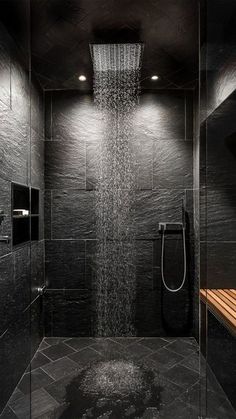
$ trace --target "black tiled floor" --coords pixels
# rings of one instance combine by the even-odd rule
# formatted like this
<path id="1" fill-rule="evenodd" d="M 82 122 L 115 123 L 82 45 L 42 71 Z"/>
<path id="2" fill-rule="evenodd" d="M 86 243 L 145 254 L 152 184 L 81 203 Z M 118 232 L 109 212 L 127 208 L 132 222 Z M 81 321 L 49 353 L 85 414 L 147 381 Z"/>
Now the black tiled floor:
<path id="1" fill-rule="evenodd" d="M 167 371 L 164 374 L 167 379 L 176 384 L 184 388 L 186 388 L 190 387 L 195 383 L 197 382 L 199 378 L 199 374 L 196 372 L 182 365 L 175 365 L 175 366 L 171 368 Z"/>
<path id="2" fill-rule="evenodd" d="M 91 338 L 71 338 L 66 340 L 65 343 L 77 351 L 78 351 L 87 347 L 90 345 L 95 343 L 95 340 Z"/>
<path id="3" fill-rule="evenodd" d="M 34 391 L 38 389 L 46 386 L 53 382 L 54 380 L 47 374 L 41 369 L 40 368 L 35 370 L 30 374 L 31 373 L 24 374 L 18 386 L 22 393 L 27 394 L 31 391 Z"/>
<path id="4" fill-rule="evenodd" d="M 103 359 L 104 359 L 101 354 L 94 349 L 92 348 L 86 348 L 82 350 L 71 355 L 69 355 L 69 358 L 75 362 L 80 366 L 83 366 L 92 362 L 100 361 Z"/>
<path id="5" fill-rule="evenodd" d="M 2 418 L 0 419 L 17 419 L 17 417 L 8 405 L 4 410 L 0 417 Z"/>
<path id="6" fill-rule="evenodd" d="M 122 419 L 127 417 L 133 419 L 198 419 L 199 412 L 199 400 L 200 378 L 198 372 L 198 357 L 196 340 L 189 338 L 51 338 L 45 338 L 32 363 L 34 368 L 30 381 L 29 374 L 25 374 L 10 401 L 1 419 L 70 419 L 85 418 Z M 236 419 L 236 415 L 216 380 L 212 375 L 208 393 L 208 409 L 207 416 L 216 419 Z M 31 398 L 28 394 L 31 388 Z"/>
<path id="7" fill-rule="evenodd" d="M 151 354 L 150 357 L 156 364 L 160 372 L 162 372 L 166 371 L 172 367 L 176 364 L 182 361 L 183 361 L 184 357 L 174 352 L 170 351 L 166 348 L 162 348 L 159 350 Z"/>
<path id="8" fill-rule="evenodd" d="M 161 338 L 157 340 L 156 338 L 145 338 L 141 340 L 138 343 L 154 351 L 156 351 L 161 348 L 164 347 L 168 346 L 171 344 L 165 340 Z"/>
<path id="9" fill-rule="evenodd" d="M 43 354 L 39 351 L 37 351 L 31 363 L 31 370 L 33 370 L 45 365 L 51 362 L 50 359 Z"/>
<path id="10" fill-rule="evenodd" d="M 180 339 L 173 342 L 168 345 L 168 350 L 173 351 L 183 356 L 187 356 L 191 354 L 195 351 L 196 351 L 196 347 L 192 344 L 188 342 L 184 341 L 183 341 Z"/>
<path id="11" fill-rule="evenodd" d="M 44 366 L 42 368 L 49 376 L 55 380 L 57 380 L 73 372 L 78 369 L 78 364 L 76 363 L 72 360 L 67 357 L 65 357 L 55 361 L 51 362 L 51 363 Z"/>
<path id="12" fill-rule="evenodd" d="M 45 355 L 49 358 L 49 359 L 53 361 L 57 360 L 74 352 L 75 352 L 75 349 L 72 348 L 62 342 L 61 342 L 44 349 L 41 353 Z"/>

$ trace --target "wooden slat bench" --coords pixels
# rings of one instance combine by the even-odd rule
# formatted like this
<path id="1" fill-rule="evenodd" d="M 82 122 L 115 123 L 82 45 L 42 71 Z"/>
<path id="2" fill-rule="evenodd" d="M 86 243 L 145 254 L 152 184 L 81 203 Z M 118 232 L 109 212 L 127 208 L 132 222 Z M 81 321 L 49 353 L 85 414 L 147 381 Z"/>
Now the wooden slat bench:
<path id="1" fill-rule="evenodd" d="M 201 289 L 200 294 L 201 300 L 206 303 L 210 311 L 214 314 L 236 335 L 236 290 L 232 289 Z"/>

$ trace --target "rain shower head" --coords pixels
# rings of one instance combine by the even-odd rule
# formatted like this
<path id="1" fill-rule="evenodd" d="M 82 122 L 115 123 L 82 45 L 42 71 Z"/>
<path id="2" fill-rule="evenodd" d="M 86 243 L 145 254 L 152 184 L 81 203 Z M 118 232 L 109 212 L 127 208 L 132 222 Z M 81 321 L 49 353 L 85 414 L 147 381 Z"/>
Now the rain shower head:
<path id="1" fill-rule="evenodd" d="M 90 44 L 90 49 L 93 65 L 94 71 L 128 71 L 137 70 L 141 69 L 142 53 L 144 45 L 141 43 L 124 43 L 122 44 Z"/>

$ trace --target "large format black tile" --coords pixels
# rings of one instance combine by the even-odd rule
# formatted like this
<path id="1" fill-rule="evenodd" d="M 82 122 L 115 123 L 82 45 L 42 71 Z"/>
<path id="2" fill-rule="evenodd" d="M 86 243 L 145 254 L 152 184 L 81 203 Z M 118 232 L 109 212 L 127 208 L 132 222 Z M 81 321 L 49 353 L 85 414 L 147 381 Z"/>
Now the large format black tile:
<path id="1" fill-rule="evenodd" d="M 30 328 L 30 313 L 28 309 L 27 311 L 18 316 L 5 333 L 0 339 L 0 350 L 1 354 L 0 363 L 0 385 L 1 389 L 0 408 L 0 412 L 8 400 L 26 368 L 30 361 L 31 355 Z"/>
<path id="2" fill-rule="evenodd" d="M 163 190 L 143 191 L 138 191 L 136 192 L 134 221 L 136 237 L 138 238 L 151 239 L 155 238 L 159 236 L 158 227 L 158 222 L 181 222 L 182 218 L 182 202 L 184 195 L 183 190 L 173 190 L 169 189 L 167 190 L 161 189 Z"/>
<path id="3" fill-rule="evenodd" d="M 64 142 L 71 140 L 76 140 L 77 138 L 89 140 L 91 138 L 100 138 L 100 131 L 102 124 L 101 116 L 94 105 L 94 100 L 92 94 L 80 94 L 77 90 L 71 91 L 52 92 L 52 106 L 51 108 L 52 112 L 51 116 L 52 124 L 52 139 Z"/>
<path id="4" fill-rule="evenodd" d="M 29 159 L 28 155 L 29 133 L 28 128 L 23 124 L 16 120 L 13 111 L 9 110 L 2 110 L 0 106 L 1 129 L 0 134 L 0 176 L 5 179 L 26 184 L 28 179 L 28 167 Z"/>
<path id="5" fill-rule="evenodd" d="M 119 354 L 124 353 L 124 349 L 122 345 L 120 343 L 109 338 L 107 339 L 98 339 L 91 347 L 91 349 L 93 349 L 101 354 L 105 357 L 108 357 L 114 353 L 114 354 L 121 353 Z"/>
<path id="6" fill-rule="evenodd" d="M 170 351 L 166 348 L 163 348 L 153 353 L 149 356 L 151 360 L 153 360 L 161 372 L 169 370 L 172 367 L 183 360 L 183 356 L 180 355 L 176 353 Z"/>
<path id="7" fill-rule="evenodd" d="M 185 96 L 184 92 L 167 92 L 161 91 L 157 93 L 159 94 L 147 93 L 142 94 L 140 98 L 140 104 L 136 112 L 134 121 L 135 125 L 135 134 L 141 138 L 146 139 L 144 138 L 163 139 L 163 140 L 170 139 L 185 139 Z"/>
<path id="8" fill-rule="evenodd" d="M 80 351 L 75 353 L 68 356 L 72 361 L 77 363 L 79 367 L 82 367 L 90 364 L 91 363 L 100 361 L 106 359 L 103 357 L 102 350 L 100 354 L 97 350 L 96 350 L 91 347 L 83 349 Z M 106 353 L 109 355 L 109 354 L 107 351 Z"/>
<path id="9" fill-rule="evenodd" d="M 235 188 L 222 189 L 207 189 L 205 192 L 206 195 L 205 200 L 202 195 L 202 220 L 204 220 L 204 214 L 205 216 L 205 222 L 202 223 L 202 238 L 204 241 L 204 235 L 207 234 L 207 240 L 212 241 L 236 241 L 236 217 L 235 213 L 236 203 L 236 197 Z"/>
<path id="10" fill-rule="evenodd" d="M 134 343 L 128 347 L 126 352 L 128 357 L 129 357 L 132 359 L 142 359 L 151 354 L 152 352 L 152 350 L 151 349 L 140 344 L 139 340 L 138 342 Z"/>
<path id="11" fill-rule="evenodd" d="M 236 243 L 232 242 L 211 242 L 206 244 L 207 256 L 207 288 L 235 288 L 235 279 L 236 261 L 235 259 Z"/>
<path id="12" fill-rule="evenodd" d="M 12 410 L 16 413 L 18 419 L 41 418 L 48 412 L 53 412 L 59 405 L 53 397 L 47 393 L 45 389 L 38 389 L 31 394 L 24 397 L 18 400 L 11 405 Z"/>
<path id="13" fill-rule="evenodd" d="M 196 351 L 196 347 L 190 343 L 184 341 L 180 339 L 179 339 L 169 344 L 168 349 L 177 353 L 183 356 L 187 356 L 191 354 Z"/>
<path id="14" fill-rule="evenodd" d="M 17 419 L 17 417 L 10 407 L 8 406 L 7 406 L 2 413 L 1 415 L 0 413 L 0 419 Z"/>
<path id="15" fill-rule="evenodd" d="M 167 379 L 184 388 L 187 388 L 195 384 L 199 379 L 199 374 L 196 372 L 187 368 L 182 365 L 175 365 L 167 371 L 164 374 Z"/>
<path id="16" fill-rule="evenodd" d="M 85 162 L 85 141 L 77 137 L 77 138 L 73 140 L 66 138 L 65 141 L 45 141 L 45 187 L 48 189 L 59 189 L 72 188 L 85 189 L 85 177 L 86 173 Z"/>
<path id="17" fill-rule="evenodd" d="M 62 342 L 55 345 L 53 345 L 48 348 L 44 349 L 41 353 L 47 356 L 50 360 L 54 361 L 70 354 L 76 351 Z"/>
<path id="18" fill-rule="evenodd" d="M 77 239 L 94 238 L 95 232 L 95 212 L 94 191 L 81 191 L 77 189 L 66 189 L 68 190 L 57 191 L 53 191 L 52 202 L 52 239 Z"/>
<path id="19" fill-rule="evenodd" d="M 207 121 L 207 185 L 214 189 L 231 187 L 234 188 L 236 184 L 236 177 L 235 160 L 236 156 L 235 151 L 235 135 L 236 123 L 234 114 L 235 104 L 235 97 L 227 99 Z"/>
<path id="20" fill-rule="evenodd" d="M 102 138 L 96 138 L 90 137 L 92 138 L 86 139 L 86 189 L 88 190 L 92 190 L 96 188 L 98 179 L 99 171 L 100 148 L 100 143 Z"/>
<path id="21" fill-rule="evenodd" d="M 30 158 L 31 168 L 30 166 L 31 174 L 31 185 L 36 188 L 44 188 L 44 144 L 45 144 L 44 140 L 40 135 L 39 133 L 32 129 L 31 130 L 31 151 Z"/>
<path id="22" fill-rule="evenodd" d="M 5 236 L 11 237 L 11 186 L 10 182 L 4 180 L 4 179 L 0 178 L 0 185 L 1 207 L 1 211 L 3 211 L 5 216 L 4 217 L 0 222 L 0 235 Z M 0 245 L 0 256 L 2 256 L 8 253 L 10 253 L 11 245 L 11 241 L 8 242 L 10 243 L 5 242 L 1 242 Z"/>
<path id="23" fill-rule="evenodd" d="M 153 140 L 146 137 L 142 138 L 141 136 L 140 139 L 137 133 L 137 137 L 133 140 L 132 146 L 131 157 L 133 161 L 133 165 L 132 169 L 135 177 L 135 184 L 137 189 L 152 189 L 153 187 Z"/>
<path id="24" fill-rule="evenodd" d="M 12 254 L 5 256 L 0 259 L 1 283 L 1 292 L 0 296 L 1 300 L 0 309 L 0 319 L 1 323 L 0 334 L 1 334 L 6 330 L 8 325 L 12 320 L 12 314 L 15 313 L 14 299 L 15 295 L 14 272 L 13 259 Z"/>
<path id="25" fill-rule="evenodd" d="M 57 380 L 58 380 L 78 370 L 78 364 L 71 359 L 67 358 L 69 357 L 65 357 L 60 359 L 43 366 L 42 368 L 52 379 Z"/>
<path id="26" fill-rule="evenodd" d="M 70 346 L 72 348 L 77 351 L 78 351 L 85 348 L 90 346 L 94 344 L 95 342 L 93 338 L 89 338 L 83 337 L 85 338 L 73 338 L 65 340 L 66 345 Z"/>
<path id="27" fill-rule="evenodd" d="M 30 303 L 31 294 L 30 283 L 31 278 L 30 275 L 30 247 L 28 244 L 18 249 L 13 253 L 14 267 L 14 291 L 12 297 L 14 300 L 15 312 L 20 312 L 24 310 Z"/>
<path id="28" fill-rule="evenodd" d="M 49 287 L 57 289 L 62 288 L 73 288 L 71 289 L 85 288 L 89 287 L 89 283 L 87 283 L 85 276 L 85 241 L 81 240 L 55 240 L 51 241 L 46 241 L 45 244 L 46 259 L 45 260 L 46 280 Z"/>
<path id="29" fill-rule="evenodd" d="M 50 190 L 45 190 L 44 193 L 44 235 L 45 239 L 49 239 L 49 241 L 52 237 L 52 195 L 52 191 Z"/>
<path id="30" fill-rule="evenodd" d="M 78 371 L 74 371 L 74 372 L 58 380 L 51 384 L 46 387 L 46 391 L 59 403 L 62 404 L 65 402 L 67 391 L 67 387 L 72 383 L 74 378 L 78 375 Z"/>
<path id="31" fill-rule="evenodd" d="M 39 135 L 41 139 L 44 139 L 44 106 L 44 93 L 34 73 L 32 73 L 31 78 L 31 90 L 30 94 L 31 102 L 31 128 L 33 128 Z"/>
<path id="32" fill-rule="evenodd" d="M 49 363 L 50 363 L 50 359 L 44 355 L 40 352 L 36 352 L 36 353 L 31 362 L 30 367 L 32 371 L 41 367 Z"/>
<path id="33" fill-rule="evenodd" d="M 11 65 L 10 50 L 9 46 L 8 37 L 6 36 L 6 32 L 3 27 L 4 26 L 1 26 L 0 31 L 1 35 L 0 52 L 0 63 L 1 61 L 0 72 L 1 75 L 0 80 L 0 100 L 5 106 L 10 107 L 11 82 L 11 78 L 10 63 Z"/>
<path id="34" fill-rule="evenodd" d="M 160 349 L 161 348 L 168 346 L 168 350 L 170 346 L 170 343 L 161 338 L 155 337 L 152 338 L 145 338 L 139 341 L 139 345 L 140 344 L 152 350 L 152 351 L 156 351 Z"/>
<path id="35" fill-rule="evenodd" d="M 153 156 L 153 187 L 159 189 L 177 189 L 192 188 L 193 178 L 193 156 L 192 141 L 174 141 L 170 140 L 160 141 L 154 141 Z"/>
<path id="36" fill-rule="evenodd" d="M 43 370 L 39 368 L 29 373 L 24 374 L 19 384 L 18 385 L 18 389 L 25 394 L 27 394 L 43 387 L 45 387 L 53 382 L 53 379 L 46 374 Z M 11 406 L 13 403 L 13 401 L 11 401 Z"/>
<path id="37" fill-rule="evenodd" d="M 82 289 L 80 290 L 48 290 L 45 294 L 44 302 L 45 314 L 45 332 L 47 336 L 62 336 L 69 337 L 90 336 L 92 332 L 92 319 L 91 296 L 91 292 L 88 290 Z"/>
<path id="38" fill-rule="evenodd" d="M 34 299 L 38 294 L 38 289 L 43 286 L 45 281 L 44 274 L 44 241 L 37 241 L 35 242 L 31 242 L 31 261 L 30 265 L 31 269 L 31 298 Z"/>
<path id="39" fill-rule="evenodd" d="M 198 419 L 199 417 L 199 411 L 195 407 L 185 404 L 182 400 L 178 399 L 177 399 L 171 404 L 170 404 L 163 409 L 160 414 L 160 419 L 167 419 L 171 418 L 180 419 Z"/>

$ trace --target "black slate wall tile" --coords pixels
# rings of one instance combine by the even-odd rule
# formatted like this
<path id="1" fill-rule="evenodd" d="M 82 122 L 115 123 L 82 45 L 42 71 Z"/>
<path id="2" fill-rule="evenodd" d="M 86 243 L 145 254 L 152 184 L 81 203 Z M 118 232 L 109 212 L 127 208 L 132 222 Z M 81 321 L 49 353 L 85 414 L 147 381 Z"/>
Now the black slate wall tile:
<path id="1" fill-rule="evenodd" d="M 235 115 L 236 96 L 234 94 L 228 98 L 226 102 L 221 105 L 207 121 L 207 185 L 213 189 L 235 187 L 236 183 L 236 167 L 235 162 L 236 158 L 235 141 L 236 124 Z"/>
<path id="2" fill-rule="evenodd" d="M 31 168 L 31 185 L 36 188 L 39 188 L 44 189 L 44 147 L 45 143 L 43 138 L 41 137 L 39 133 L 32 128 L 31 131 L 31 152 L 30 156 Z"/>
<path id="3" fill-rule="evenodd" d="M 45 239 L 51 239 L 52 219 L 52 191 L 50 190 L 45 190 L 44 193 L 44 235 Z"/>
<path id="4" fill-rule="evenodd" d="M 185 94 L 185 139 L 188 140 L 193 140 L 194 122 L 194 93 L 191 91 L 186 91 Z"/>
<path id="5" fill-rule="evenodd" d="M 95 196 L 93 191 L 83 191 L 76 189 L 69 189 L 65 190 L 52 191 L 52 239 L 76 239 L 95 238 Z"/>
<path id="6" fill-rule="evenodd" d="M 39 241 L 33 242 L 31 244 L 31 255 L 30 253 L 31 261 L 30 265 L 31 269 L 30 275 L 31 291 L 31 298 L 33 301 L 38 294 L 38 288 L 42 287 L 43 286 L 45 281 L 44 270 L 45 266 L 44 265 L 45 260 L 44 258 L 45 244 L 43 240 Z"/>
<path id="7" fill-rule="evenodd" d="M 158 189 L 177 189 L 192 188 L 193 180 L 193 158 L 192 141 L 180 141 L 166 140 L 164 141 L 154 141 L 153 183 L 153 187 Z"/>
<path id="8" fill-rule="evenodd" d="M 1 57 L 0 72 L 0 182 L 1 209 L 7 215 L 0 228 L 0 235 L 6 235 L 11 236 L 11 182 L 19 183 L 40 188 L 40 196 L 44 187 L 44 148 L 43 93 L 31 72 L 33 83 L 29 86 L 29 62 L 26 50 L 18 47 L 0 23 L 0 53 Z M 0 382 L 1 391 L 0 412 L 10 396 L 26 367 L 43 334 L 40 324 L 42 320 L 42 311 L 38 305 L 30 305 L 32 299 L 35 295 L 31 288 L 31 279 L 33 278 L 34 286 L 43 284 L 44 278 L 44 265 L 43 261 L 44 245 L 43 241 L 32 244 L 32 249 L 30 243 L 12 248 L 12 244 L 0 243 L 0 277 L 0 315 L 1 321 L 0 356 Z M 42 238 L 43 218 L 42 201 L 40 207 L 41 228 L 40 238 Z M 31 121 L 35 127 L 29 126 Z"/>
<path id="9" fill-rule="evenodd" d="M 31 287 L 30 266 L 31 264 L 30 259 L 31 255 L 30 254 L 30 246 L 31 245 L 27 244 L 13 252 L 14 268 L 14 289 L 13 293 L 14 303 L 14 311 L 16 314 L 21 312 L 25 310 L 30 303 L 31 293 Z"/>
<path id="10" fill-rule="evenodd" d="M 1 25 L 0 33 L 1 31 L 0 52 L 0 75 L 1 73 L 0 82 L 0 101 L 6 105 L 8 107 L 10 107 L 10 91 L 11 87 L 10 72 L 10 64 L 11 66 L 10 57 L 9 44 L 9 40 L 5 31 Z"/>
<path id="11" fill-rule="evenodd" d="M 10 397 L 16 385 L 20 379 L 23 373 L 30 361 L 31 354 L 30 345 L 30 312 L 27 310 L 15 319 L 15 320 L 9 327 L 0 339 L 0 350 L 1 354 L 0 361 L 0 369 L 1 373 L 0 376 L 1 386 L 0 411 L 2 410 Z"/>
<path id="12" fill-rule="evenodd" d="M 1 200 L 0 207 L 0 211 L 4 211 L 3 212 L 5 216 L 1 221 L 0 226 L 0 235 L 4 236 L 8 236 L 11 237 L 11 186 L 10 182 L 6 181 L 0 177 L 0 194 Z M 9 242 L 10 243 L 2 242 L 4 243 L 0 243 L 0 256 L 2 256 L 8 253 L 10 253 L 11 247 L 11 243 Z"/>
<path id="13" fill-rule="evenodd" d="M 236 242 L 208 242 L 207 245 L 207 288 L 235 288 L 236 259 L 235 260 Z"/>
<path id="14" fill-rule="evenodd" d="M 0 335 L 6 330 L 8 323 L 10 323 L 12 319 L 12 310 L 14 310 L 14 275 L 13 258 L 12 254 L 8 254 L 10 255 L 5 256 L 0 259 L 1 285 L 1 291 L 0 296 L 1 300 L 0 309 Z"/>
<path id="15" fill-rule="evenodd" d="M 20 183 L 27 184 L 28 180 L 28 163 L 29 165 L 28 156 L 28 132 L 26 127 L 21 126 L 15 118 L 13 111 L 9 110 L 10 109 L 5 110 L 0 107 L 1 130 L 0 133 L 0 176 L 4 179 Z M 8 141 L 10 137 L 11 141 Z"/>
<path id="16" fill-rule="evenodd" d="M 85 275 L 85 240 L 54 240 L 50 241 L 46 240 L 45 246 L 46 256 L 45 266 L 46 272 L 46 280 L 48 288 L 61 289 L 83 289 L 88 287 Z"/>
<path id="17" fill-rule="evenodd" d="M 148 93 L 142 94 L 140 98 L 140 105 L 135 115 L 134 122 L 135 130 L 140 138 L 147 136 L 147 137 L 155 139 L 185 139 L 185 91 L 178 92 L 164 91 L 159 91 L 158 94 Z"/>
<path id="18" fill-rule="evenodd" d="M 234 188 L 227 188 L 215 190 L 209 189 L 205 190 L 206 198 L 204 201 L 204 196 L 202 193 L 202 218 L 203 222 L 202 237 L 204 237 L 204 231 L 207 236 L 208 241 L 236 241 L 236 193 Z M 206 223 L 204 226 L 204 213 L 206 218 Z"/>
<path id="19" fill-rule="evenodd" d="M 146 238 L 150 239 L 155 238 L 159 235 L 158 226 L 159 222 L 182 222 L 182 202 L 184 195 L 184 190 L 159 189 L 161 190 L 145 191 L 138 191 L 136 192 L 134 221 L 136 238 Z"/>
<path id="20" fill-rule="evenodd" d="M 85 189 L 85 175 L 86 171 L 85 166 L 85 141 L 78 138 L 74 140 L 68 139 L 65 141 L 45 141 L 45 187 L 48 189 L 55 189 L 72 188 Z"/>
<path id="21" fill-rule="evenodd" d="M 85 290 L 60 290 L 52 291 L 48 290 L 45 295 L 44 301 L 45 317 L 45 332 L 46 336 L 61 336 L 65 337 L 82 336 L 91 336 L 92 332 L 92 319 L 91 296 L 91 291 Z"/>
<path id="22" fill-rule="evenodd" d="M 52 116 L 52 139 L 64 141 L 80 139 L 100 138 L 100 136 L 102 125 L 101 115 L 96 110 L 94 105 L 93 96 L 90 94 L 80 94 L 76 91 L 55 92 L 52 93 L 52 104 L 51 108 Z"/>

